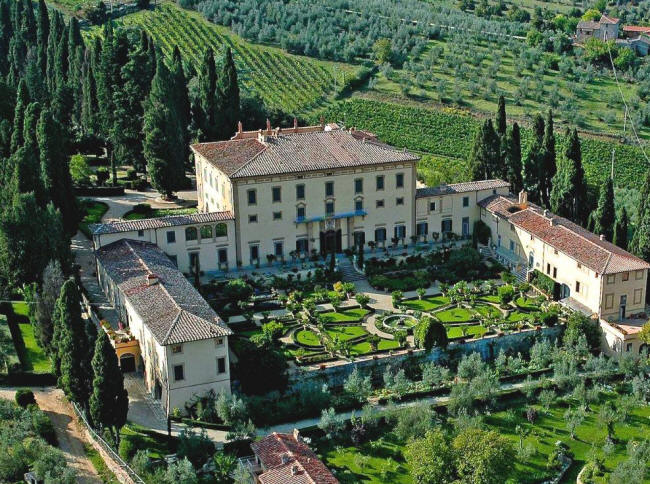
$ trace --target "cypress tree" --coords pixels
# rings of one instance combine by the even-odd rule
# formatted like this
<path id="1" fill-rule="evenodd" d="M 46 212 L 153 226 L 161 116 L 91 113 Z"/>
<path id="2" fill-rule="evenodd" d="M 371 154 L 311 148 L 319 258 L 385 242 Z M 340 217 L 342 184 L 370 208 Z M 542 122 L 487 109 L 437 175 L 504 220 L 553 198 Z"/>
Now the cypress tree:
<path id="1" fill-rule="evenodd" d="M 616 221 L 613 243 L 625 250 L 629 249 L 628 248 L 628 232 L 629 220 L 627 212 L 624 206 L 619 216 Z"/>
<path id="2" fill-rule="evenodd" d="M 556 151 L 554 129 L 552 114 L 550 109 L 547 114 L 547 115 L 543 140 L 543 162 L 542 169 L 540 173 L 540 188 L 543 204 L 548 208 L 551 188 L 551 182 L 556 172 Z"/>
<path id="3" fill-rule="evenodd" d="M 540 192 L 541 188 L 540 177 L 543 169 L 544 153 L 544 120 L 540 114 L 537 114 L 534 119 L 533 128 L 533 142 L 529 153 L 524 162 L 522 172 L 522 180 L 524 189 L 528 192 L 529 199 L 534 202 L 541 202 Z"/>
<path id="4" fill-rule="evenodd" d="M 87 343 L 84 323 L 81 317 L 80 298 L 76 283 L 72 280 L 68 280 L 63 285 L 57 305 L 55 325 L 56 339 L 56 347 L 58 355 L 58 386 L 62 388 L 67 397 L 86 408 L 88 403 L 90 373 L 84 353 Z"/>
<path id="5" fill-rule="evenodd" d="M 37 103 L 30 103 L 25 111 L 23 134 L 24 144 L 13 154 L 11 163 L 14 167 L 14 178 L 13 183 L 14 193 L 25 193 L 32 192 L 34 193 L 38 204 L 44 207 L 47 203 L 44 192 L 40 174 L 40 166 L 38 144 L 36 136 L 36 128 L 40 112 L 40 105 Z"/>
<path id="6" fill-rule="evenodd" d="M 59 44 L 59 42 L 65 27 L 61 14 L 57 11 L 53 11 L 50 20 L 49 34 L 47 46 L 47 64 L 46 71 L 47 83 L 52 91 L 55 87 L 56 78 L 55 71 L 55 60 Z"/>
<path id="7" fill-rule="evenodd" d="M 216 138 L 216 120 L 217 116 L 216 109 L 216 70 L 214 54 L 211 48 L 207 48 L 205 52 L 202 64 L 198 76 L 198 95 L 193 108 L 193 116 L 198 139 L 201 141 L 214 141 Z"/>
<path id="8" fill-rule="evenodd" d="M 616 220 L 614 198 L 613 182 L 611 178 L 608 178 L 603 184 L 600 189 L 598 204 L 594 214 L 594 232 L 597 234 L 604 235 L 607 240 L 611 242 L 613 238 L 614 226 Z"/>
<path id="9" fill-rule="evenodd" d="M 9 56 L 10 40 L 13 35 L 13 26 L 11 20 L 11 16 L 9 2 L 5 1 L 0 1 L 0 78 L 4 78 L 7 76 L 9 69 Z"/>
<path id="10" fill-rule="evenodd" d="M 499 140 L 494 128 L 491 120 L 487 119 L 476 134 L 470 157 L 468 161 L 472 178 L 474 180 L 482 180 L 491 178 L 498 169 L 499 161 Z"/>
<path id="11" fill-rule="evenodd" d="M 69 46 L 68 39 L 62 35 L 59 40 L 54 59 L 54 82 L 52 87 L 57 88 L 67 83 L 69 68 Z"/>
<path id="12" fill-rule="evenodd" d="M 46 109 L 41 113 L 37 129 L 37 133 L 40 155 L 40 170 L 44 189 L 48 198 L 61 213 L 64 230 L 70 237 L 76 232 L 79 216 L 76 200 L 73 193 L 73 186 L 69 168 L 69 160 L 64 149 L 64 144 L 58 124 L 53 120 L 50 110 Z"/>
<path id="13" fill-rule="evenodd" d="M 505 104 L 505 99 L 503 95 L 499 96 L 497 114 L 496 113 L 495 127 L 497 134 L 502 138 L 506 135 L 507 127 L 506 109 Z"/>
<path id="14" fill-rule="evenodd" d="M 514 193 L 518 193 L 523 189 L 522 175 L 521 152 L 521 142 L 519 125 L 515 122 L 510 130 L 507 132 L 504 144 L 505 146 L 504 159 L 504 163 L 506 171 L 506 179 L 510 184 L 511 188 Z"/>
<path id="15" fill-rule="evenodd" d="M 646 173 L 646 177 L 642 187 L 640 197 L 640 203 L 638 209 L 638 222 L 637 227 L 629 244 L 629 249 L 632 253 L 650 262 L 650 212 L 649 208 L 650 202 L 650 170 Z"/>
<path id="16" fill-rule="evenodd" d="M 104 331 L 100 331 L 96 341 L 92 363 L 93 376 L 92 385 L 92 393 L 90 397 L 90 413 L 93 423 L 103 429 L 111 431 L 116 442 L 119 446 L 119 432 L 126 422 L 128 410 L 128 394 L 124 387 L 123 375 L 119 367 L 115 350 L 111 344 L 107 335 Z"/>
<path id="17" fill-rule="evenodd" d="M 575 188 L 572 181 L 575 177 L 575 165 L 571 160 L 561 157 L 557 166 L 557 171 L 552 180 L 552 188 L 550 196 L 550 207 L 553 212 L 560 216 L 568 218 L 575 221 Z"/>
<path id="18" fill-rule="evenodd" d="M 574 203 L 572 220 L 579 224 L 584 225 L 590 211 L 588 204 L 587 182 L 586 182 L 584 170 L 582 162 L 581 146 L 577 131 L 575 127 L 569 134 L 567 138 L 565 150 L 565 157 L 573 163 L 574 167 L 571 182 L 573 186 L 574 198 Z"/>
<path id="19" fill-rule="evenodd" d="M 231 48 L 226 48 L 220 63 L 219 75 L 217 79 L 216 92 L 216 108 L 219 114 L 217 121 L 216 139 L 221 140 L 227 140 L 235 133 L 238 121 L 240 121 L 240 95 L 235 64 L 232 55 Z"/>
<path id="20" fill-rule="evenodd" d="M 44 79 L 38 59 L 35 55 L 30 55 L 25 68 L 25 73 L 23 78 L 26 83 L 28 91 L 31 95 L 31 99 L 42 104 L 47 104 L 49 101 L 49 92 L 47 86 L 44 81 Z"/>
<path id="21" fill-rule="evenodd" d="M 83 86 L 83 99 L 81 113 L 81 127 L 85 133 L 93 134 L 97 132 L 97 121 L 98 111 L 97 90 L 93 67 L 92 63 L 87 62 L 84 67 Z"/>
<path id="22" fill-rule="evenodd" d="M 50 23 L 47 6 L 46 5 L 45 0 L 39 0 L 38 7 L 37 36 L 38 63 L 44 82 L 47 71 L 47 51 Z"/>
<path id="23" fill-rule="evenodd" d="M 172 60 L 171 73 L 175 87 L 175 102 L 180 124 L 184 132 L 184 138 L 187 146 L 190 142 L 189 130 L 191 115 L 191 108 L 187 86 L 187 81 L 183 66 L 182 57 L 178 46 L 175 46 Z M 186 148 L 186 155 L 190 155 L 189 154 Z"/>
<path id="24" fill-rule="evenodd" d="M 144 125 L 144 153 L 153 186 L 167 198 L 171 197 L 173 192 L 181 188 L 184 180 L 184 165 L 183 161 L 184 145 L 183 132 L 176 109 L 175 103 L 170 103 L 169 100 L 174 98 L 172 77 L 163 60 L 159 58 L 155 75 L 152 84 L 150 94 L 145 104 Z"/>
<path id="25" fill-rule="evenodd" d="M 30 101 L 29 95 L 25 81 L 21 80 L 18 86 L 17 97 L 15 106 L 13 127 L 10 148 L 10 152 L 15 152 L 24 142 L 23 134 L 24 118 L 24 112 Z"/>
<path id="26" fill-rule="evenodd" d="M 23 36 L 25 40 L 28 44 L 34 44 L 37 39 L 37 28 L 36 21 L 32 4 L 31 0 L 23 0 L 24 5 L 21 16 L 22 20 L 21 29 Z"/>

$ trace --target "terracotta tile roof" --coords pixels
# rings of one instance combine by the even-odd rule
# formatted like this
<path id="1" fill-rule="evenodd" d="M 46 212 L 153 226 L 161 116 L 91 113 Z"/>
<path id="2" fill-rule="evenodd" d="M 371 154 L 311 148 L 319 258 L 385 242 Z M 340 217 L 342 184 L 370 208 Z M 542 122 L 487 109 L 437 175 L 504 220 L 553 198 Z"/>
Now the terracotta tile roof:
<path id="1" fill-rule="evenodd" d="M 207 223 L 230 220 L 234 220 L 234 215 L 228 211 L 223 212 L 198 213 L 194 214 L 169 216 L 127 221 L 110 222 L 90 225 L 90 230 L 94 235 L 118 233 L 140 230 L 142 230 Z"/>
<path id="2" fill-rule="evenodd" d="M 578 29 L 597 30 L 600 28 L 600 23 L 595 21 L 580 21 L 577 25 Z"/>
<path id="3" fill-rule="evenodd" d="M 102 247 L 96 251 L 97 260 L 152 333 L 157 342 L 162 345 L 167 345 L 226 336 L 233 333 L 167 256 L 155 244 L 127 239 L 122 239 Z M 157 278 L 157 283 L 150 284 L 148 279 L 153 276 Z"/>
<path id="4" fill-rule="evenodd" d="M 261 484 L 339 484 L 338 480 L 318 458 L 314 452 L 301 440 L 293 435 L 274 432 L 261 440 L 252 443 L 251 448 L 261 463 L 265 471 L 257 477 Z"/>
<path id="5" fill-rule="evenodd" d="M 639 26 L 627 25 L 623 27 L 623 31 L 626 32 L 635 32 L 646 33 L 650 33 L 650 26 Z"/>
<path id="6" fill-rule="evenodd" d="M 605 16 L 607 15 L 602 15 L 599 21 L 599 23 L 604 24 L 616 24 L 620 23 L 620 19 L 619 18 L 611 17 Z"/>
<path id="7" fill-rule="evenodd" d="M 406 151 L 396 149 L 382 143 L 376 142 L 376 138 L 353 132 L 338 129 L 327 131 L 292 132 L 286 131 L 264 136 L 264 142 L 249 138 L 211 143 L 194 144 L 191 148 L 231 178 L 244 178 L 248 177 L 292 173 L 328 169 L 333 169 L 407 161 L 418 161 L 418 157 Z"/>
<path id="8" fill-rule="evenodd" d="M 497 179 L 488 180 L 450 184 L 444 184 L 434 187 L 430 187 L 418 188 L 416 192 L 416 198 L 449 194 L 456 193 L 460 193 L 491 189 L 503 188 L 511 186 L 508 182 Z"/>
<path id="9" fill-rule="evenodd" d="M 524 206 L 519 205 L 513 198 L 495 195 L 478 202 L 480 206 L 497 215 L 508 220 L 517 227 L 538 238 L 554 248 L 596 272 L 600 274 L 609 274 L 650 268 L 650 264 L 592 233 L 567 219 L 557 216 L 530 203 Z"/>

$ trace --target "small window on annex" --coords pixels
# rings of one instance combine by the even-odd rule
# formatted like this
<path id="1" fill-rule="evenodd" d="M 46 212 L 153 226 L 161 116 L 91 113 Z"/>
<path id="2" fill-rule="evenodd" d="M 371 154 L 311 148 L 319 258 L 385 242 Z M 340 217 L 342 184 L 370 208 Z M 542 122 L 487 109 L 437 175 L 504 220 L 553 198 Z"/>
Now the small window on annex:
<path id="1" fill-rule="evenodd" d="M 227 236 L 227 225 L 224 223 L 220 223 L 215 226 L 215 237 L 222 237 Z"/>
<path id="2" fill-rule="evenodd" d="M 200 227 L 200 234 L 202 239 L 212 238 L 212 227 L 209 225 L 205 225 Z"/>
<path id="3" fill-rule="evenodd" d="M 198 239 L 198 233 L 196 228 L 194 227 L 189 227 L 185 229 L 185 235 L 186 241 L 194 241 Z"/>

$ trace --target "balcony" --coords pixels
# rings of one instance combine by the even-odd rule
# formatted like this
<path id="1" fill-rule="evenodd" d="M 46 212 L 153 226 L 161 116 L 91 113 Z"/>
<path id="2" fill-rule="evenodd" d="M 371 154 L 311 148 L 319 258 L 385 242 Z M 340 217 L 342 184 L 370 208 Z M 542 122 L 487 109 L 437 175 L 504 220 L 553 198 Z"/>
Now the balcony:
<path id="1" fill-rule="evenodd" d="M 330 215 L 322 215 L 311 217 L 297 217 L 294 222 L 297 223 L 301 223 L 318 222 L 326 220 L 333 220 L 338 219 L 349 218 L 357 216 L 366 216 L 367 212 L 364 210 L 354 211 L 337 213 Z"/>

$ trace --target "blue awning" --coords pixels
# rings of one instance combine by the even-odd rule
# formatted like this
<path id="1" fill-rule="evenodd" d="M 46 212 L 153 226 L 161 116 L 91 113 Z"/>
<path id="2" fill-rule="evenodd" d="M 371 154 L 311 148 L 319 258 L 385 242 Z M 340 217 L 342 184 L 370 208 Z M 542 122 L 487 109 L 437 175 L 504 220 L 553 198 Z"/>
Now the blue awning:
<path id="1" fill-rule="evenodd" d="M 344 212 L 331 215 L 325 215 L 310 217 L 301 217 L 295 219 L 295 223 L 299 223 L 318 222 L 326 220 L 330 220 L 346 218 L 350 218 L 356 216 L 363 216 L 367 215 L 367 212 L 363 210 L 358 211 Z"/>

